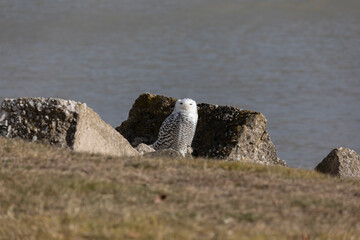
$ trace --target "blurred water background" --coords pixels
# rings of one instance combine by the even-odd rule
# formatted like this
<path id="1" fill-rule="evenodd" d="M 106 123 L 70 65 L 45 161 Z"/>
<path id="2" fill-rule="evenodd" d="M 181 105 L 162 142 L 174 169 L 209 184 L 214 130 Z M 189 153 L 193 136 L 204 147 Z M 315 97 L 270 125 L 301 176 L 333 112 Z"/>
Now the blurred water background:
<path id="1" fill-rule="evenodd" d="M 360 153 L 360 0 L 183 0 L 179 1 L 167 0 L 146 1 L 142 0 L 0 0 L 0 98 L 27 96 L 56 97 L 86 102 L 106 121 L 115 127 L 125 120 L 134 101 L 141 93 L 148 92 L 181 98 L 190 97 L 197 101 L 237 107 L 261 112 L 268 118 L 268 131 L 277 148 L 278 156 L 294 167 L 312 168 L 326 156 L 333 148 L 341 146 L 349 147 Z"/>

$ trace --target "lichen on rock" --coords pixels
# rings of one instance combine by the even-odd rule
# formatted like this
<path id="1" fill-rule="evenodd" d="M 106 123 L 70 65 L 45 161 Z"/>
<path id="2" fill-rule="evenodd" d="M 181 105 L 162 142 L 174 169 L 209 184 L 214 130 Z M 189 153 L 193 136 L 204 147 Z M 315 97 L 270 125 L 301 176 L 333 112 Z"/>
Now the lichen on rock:
<path id="1" fill-rule="evenodd" d="M 332 150 L 316 167 L 315 170 L 329 175 L 336 176 L 343 178 L 360 178 L 360 155 L 353 150 L 344 147 L 340 147 Z"/>
<path id="2" fill-rule="evenodd" d="M 70 100 L 66 100 L 54 98 L 19 98 L 15 99 L 5 99 L 1 105 L 0 112 L 0 136 L 12 138 L 20 138 L 34 141 L 38 141 L 59 147 L 68 148 L 76 151 L 94 153 L 98 153 L 119 156 L 139 156 L 139 154 L 129 143 L 126 139 L 108 124 L 103 121 L 100 116 L 85 104 Z"/>
<path id="3" fill-rule="evenodd" d="M 63 147 L 72 146 L 75 132 L 78 115 L 78 103 L 74 101 L 52 98 L 17 98 L 15 99 L 6 99 L 2 102 L 1 109 L 1 116 L 0 121 L 1 129 L 0 135 L 12 138 L 16 137 L 24 138 L 22 139 L 45 141 L 55 146 Z M 59 136 L 67 136 L 64 138 Z"/>

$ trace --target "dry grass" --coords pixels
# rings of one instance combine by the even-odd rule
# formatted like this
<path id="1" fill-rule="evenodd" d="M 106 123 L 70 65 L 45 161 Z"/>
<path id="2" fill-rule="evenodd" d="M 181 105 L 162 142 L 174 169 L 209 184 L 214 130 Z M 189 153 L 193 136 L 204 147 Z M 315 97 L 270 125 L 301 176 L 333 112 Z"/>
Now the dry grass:
<path id="1" fill-rule="evenodd" d="M 119 158 L 97 155 L 81 154 L 38 144 L 0 138 L 0 239 L 360 239 L 360 183 L 355 180 L 342 180 L 325 176 L 312 171 L 279 167 L 271 167 L 233 162 L 200 159 L 186 160 L 128 158 Z"/>

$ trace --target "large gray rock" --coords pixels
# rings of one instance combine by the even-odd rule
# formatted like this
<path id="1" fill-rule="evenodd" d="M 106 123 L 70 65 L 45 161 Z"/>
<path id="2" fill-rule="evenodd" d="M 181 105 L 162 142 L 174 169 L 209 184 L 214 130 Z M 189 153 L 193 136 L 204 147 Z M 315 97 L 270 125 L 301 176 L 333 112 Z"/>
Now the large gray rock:
<path id="1" fill-rule="evenodd" d="M 277 157 L 276 150 L 266 130 L 267 121 L 263 114 L 257 112 L 242 110 L 232 106 L 220 106 L 204 103 L 200 103 L 198 107 L 199 118 L 195 135 L 192 146 L 193 148 L 193 155 L 196 156 L 244 161 L 265 164 L 273 164 L 286 165 L 285 162 Z M 129 118 L 116 128 L 134 147 L 141 143 L 151 144 L 156 140 L 161 124 L 172 111 L 176 102 L 175 98 L 158 95 L 153 95 L 149 93 L 144 93 L 137 98 L 129 113 Z"/>
<path id="2" fill-rule="evenodd" d="M 83 152 L 98 153 L 106 154 L 116 156 L 139 156 L 138 152 L 129 144 L 127 140 L 108 124 L 103 121 L 92 109 L 86 106 L 86 104 L 73 101 L 53 98 L 19 98 L 15 99 L 5 99 L 1 105 L 0 112 L 0 135 L 11 138 L 17 137 L 34 141 L 39 141 L 60 147 L 64 147 Z"/>
<path id="3" fill-rule="evenodd" d="M 322 161 L 322 162 L 317 165 L 315 169 L 316 170 L 323 173 L 344 178 L 360 178 L 360 156 L 353 150 L 343 147 L 339 147 L 341 148 L 333 149 Z"/>

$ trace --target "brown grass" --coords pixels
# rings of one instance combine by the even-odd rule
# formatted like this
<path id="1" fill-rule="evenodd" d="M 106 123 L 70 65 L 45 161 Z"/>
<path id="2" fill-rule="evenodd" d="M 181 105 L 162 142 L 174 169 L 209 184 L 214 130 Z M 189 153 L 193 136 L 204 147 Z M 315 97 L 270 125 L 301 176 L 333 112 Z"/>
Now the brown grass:
<path id="1" fill-rule="evenodd" d="M 360 239 L 360 183 L 355 180 L 342 180 L 325 176 L 312 171 L 279 167 L 273 167 L 215 160 L 193 159 L 177 160 L 165 159 L 119 158 L 97 155 L 82 154 L 38 144 L 0 138 L 0 239 Z"/>

